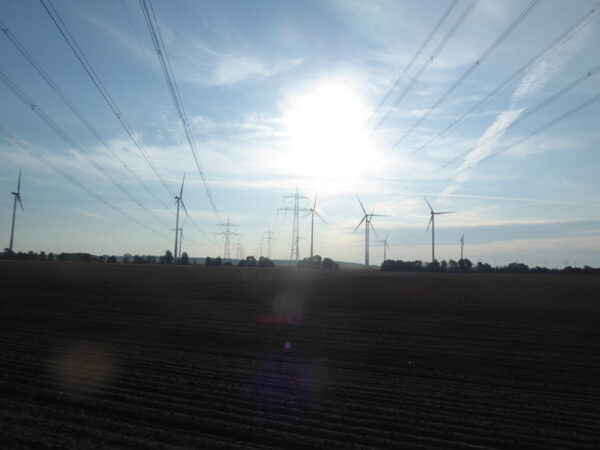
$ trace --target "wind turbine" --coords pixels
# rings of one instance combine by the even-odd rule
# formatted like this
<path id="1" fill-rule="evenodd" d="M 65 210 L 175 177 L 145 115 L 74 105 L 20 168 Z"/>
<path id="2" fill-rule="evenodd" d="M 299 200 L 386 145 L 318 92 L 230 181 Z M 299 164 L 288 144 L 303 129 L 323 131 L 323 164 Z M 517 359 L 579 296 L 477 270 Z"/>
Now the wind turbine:
<path id="1" fill-rule="evenodd" d="M 177 205 L 176 221 L 175 234 L 174 257 L 174 263 L 178 262 L 177 261 L 178 247 L 178 237 L 180 231 L 179 228 L 179 215 L 180 203 L 183 208 L 187 216 L 190 217 L 185 206 L 182 199 L 182 195 L 185 178 L 185 172 L 184 174 L 180 190 L 179 196 L 175 196 L 175 202 Z"/>
<path id="2" fill-rule="evenodd" d="M 463 234 L 460 240 L 461 246 L 461 260 L 463 260 L 464 248 L 464 234 Z"/>
<path id="3" fill-rule="evenodd" d="M 389 248 L 390 248 L 387 242 L 387 239 L 389 235 L 389 233 L 387 233 L 385 239 L 383 240 L 379 240 L 376 242 L 381 242 L 385 245 L 383 246 L 384 250 L 384 263 L 387 259 L 386 254 L 386 249 Z"/>
<path id="4" fill-rule="evenodd" d="M 426 198 L 424 197 L 426 202 L 430 209 L 431 218 L 427 227 L 426 232 L 428 231 L 430 225 L 432 228 L 432 262 L 435 261 L 435 257 L 434 246 L 435 242 L 434 233 L 435 223 L 434 219 L 435 215 L 454 213 L 454 211 L 436 212 L 433 210 L 430 204 Z"/>
<path id="5" fill-rule="evenodd" d="M 313 207 L 308 210 L 308 212 L 305 217 L 309 215 L 311 215 L 311 238 L 310 257 L 312 261 L 313 255 L 313 250 L 314 228 L 314 216 L 317 215 L 326 225 L 326 222 L 322 217 L 316 210 L 316 207 L 317 195 L 315 192 L 315 195 Z"/>
<path id="6" fill-rule="evenodd" d="M 20 195 L 21 168 L 19 170 L 19 174 L 18 181 L 17 192 L 11 192 L 14 196 L 13 210 L 12 223 L 10 240 L 9 249 L 12 254 L 13 246 L 14 230 L 16 211 L 17 200 L 23 212 L 24 211 Z"/>
<path id="7" fill-rule="evenodd" d="M 376 234 L 375 230 L 371 223 L 372 217 L 377 216 L 385 216 L 383 215 L 373 214 L 374 208 L 371 214 L 366 213 L 366 211 L 359 197 L 357 198 L 362 209 L 364 214 L 363 218 L 361 220 L 354 230 L 353 233 L 357 230 L 362 223 L 365 222 L 365 266 L 368 267 L 369 265 L 369 225 L 375 234 Z"/>

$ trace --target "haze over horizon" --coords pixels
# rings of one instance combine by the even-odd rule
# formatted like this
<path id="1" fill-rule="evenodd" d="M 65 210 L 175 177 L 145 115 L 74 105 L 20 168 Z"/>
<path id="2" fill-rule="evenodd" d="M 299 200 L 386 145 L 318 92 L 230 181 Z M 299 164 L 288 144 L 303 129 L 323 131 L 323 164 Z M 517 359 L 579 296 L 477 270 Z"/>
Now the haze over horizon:
<path id="1" fill-rule="evenodd" d="M 174 199 L 186 174 L 183 198 L 192 221 L 184 219 L 184 250 L 192 257 L 224 255 L 218 222 L 232 220 L 246 255 L 266 255 L 265 232 L 274 231 L 273 259 L 289 259 L 292 236 L 292 216 L 276 209 L 293 205 L 286 198 L 298 188 L 308 209 L 318 192 L 317 209 L 328 224 L 315 220 L 315 253 L 339 261 L 364 262 L 364 227 L 352 233 L 362 216 L 358 195 L 367 210 L 386 216 L 372 218 L 377 235 L 371 234 L 371 264 L 382 263 L 381 240 L 389 233 L 388 259 L 431 260 L 431 234 L 425 232 L 430 214 L 424 195 L 436 210 L 457 212 L 435 218 L 436 258 L 459 260 L 461 235 L 465 235 L 465 258 L 497 265 L 518 261 L 533 266 L 600 265 L 599 165 L 600 33 L 598 1 L 561 2 L 479 1 L 306 1 L 153 1 L 152 5 L 215 208 L 211 205 L 162 71 L 140 3 L 132 1 L 27 0 L 0 5 L 2 65 L 0 126 L 90 192 L 79 188 L 0 134 L 0 236 L 8 245 L 18 171 L 22 168 L 21 197 L 25 212 L 17 211 L 14 251 L 87 252 L 97 254 L 162 254 L 173 247 Z M 73 54 L 43 5 L 53 5 L 156 168 L 150 167 Z M 122 160 L 122 165 L 65 105 L 8 38 L 9 33 L 17 39 Z M 99 170 L 40 119 L 40 111 L 58 125 L 96 164 Z M 301 214 L 300 258 L 309 256 L 311 218 Z M 508 80 L 500 91 L 454 127 L 454 121 Z M 5 86 L 11 82 L 37 106 L 33 110 Z M 578 22 L 582 26 L 567 40 L 551 48 L 554 41 Z M 522 72 L 517 72 L 546 48 L 552 50 Z M 531 9 L 503 39 L 502 34 L 530 5 Z M 389 96 L 385 96 L 416 54 L 416 59 Z M 418 50 L 447 11 L 447 16 L 419 54 Z M 101 174 L 102 170 L 115 179 L 130 197 Z M 237 257 L 237 238 L 232 241 L 231 257 Z"/>

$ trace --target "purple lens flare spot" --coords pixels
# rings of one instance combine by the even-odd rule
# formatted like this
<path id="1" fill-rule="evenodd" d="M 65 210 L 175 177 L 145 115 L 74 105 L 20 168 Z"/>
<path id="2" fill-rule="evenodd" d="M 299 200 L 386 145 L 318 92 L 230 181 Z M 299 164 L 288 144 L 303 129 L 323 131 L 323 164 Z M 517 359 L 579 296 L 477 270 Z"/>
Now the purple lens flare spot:
<path id="1" fill-rule="evenodd" d="M 291 349 L 291 343 L 290 341 L 286 341 L 284 344 L 284 349 L 288 350 Z"/>

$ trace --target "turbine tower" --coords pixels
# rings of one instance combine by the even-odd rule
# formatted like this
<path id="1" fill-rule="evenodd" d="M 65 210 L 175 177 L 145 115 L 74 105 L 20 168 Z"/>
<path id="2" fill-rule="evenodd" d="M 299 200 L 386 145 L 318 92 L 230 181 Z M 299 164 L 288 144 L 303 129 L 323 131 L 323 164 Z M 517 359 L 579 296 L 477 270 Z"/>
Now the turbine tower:
<path id="1" fill-rule="evenodd" d="M 182 199 L 182 194 L 184 185 L 185 177 L 185 172 L 184 174 L 180 190 L 179 196 L 175 196 L 175 202 L 177 205 L 176 219 L 175 236 L 175 240 L 173 256 L 173 262 L 176 263 L 177 261 L 178 249 L 179 225 L 179 215 L 180 205 L 182 206 L 187 216 L 190 217 L 185 206 Z"/>
<path id="2" fill-rule="evenodd" d="M 178 258 L 181 259 L 182 251 L 183 232 L 183 228 L 180 228 L 179 231 L 179 253 Z"/>
<path id="3" fill-rule="evenodd" d="M 284 198 L 294 198 L 294 206 L 292 207 L 278 208 L 279 211 L 294 211 L 293 223 L 292 238 L 292 243 L 290 257 L 290 266 L 295 257 L 296 264 L 299 260 L 299 242 L 300 238 L 299 233 L 299 211 L 309 211 L 305 208 L 300 208 L 299 203 L 301 199 L 308 199 L 308 197 L 298 194 L 298 189 L 296 186 L 296 191 L 294 195 L 286 196 Z"/>
<path id="4" fill-rule="evenodd" d="M 384 245 L 383 244 L 384 252 L 384 262 L 387 260 L 386 251 L 387 248 L 390 248 L 388 244 L 387 239 L 389 235 L 389 233 L 387 233 L 385 239 L 376 241 L 378 242 L 382 242 Z"/>
<path id="5" fill-rule="evenodd" d="M 459 259 L 463 260 L 464 248 L 464 234 L 463 234 L 460 240 L 461 246 L 461 258 Z"/>
<path id="6" fill-rule="evenodd" d="M 224 231 L 220 232 L 221 233 L 216 233 L 224 236 L 225 240 L 224 247 L 224 262 L 228 262 L 231 258 L 230 251 L 230 236 L 239 236 L 239 234 L 230 230 L 233 227 L 239 227 L 239 225 L 234 224 L 230 222 L 229 215 L 226 223 L 217 224 L 220 227 L 224 227 Z"/>
<path id="7" fill-rule="evenodd" d="M 311 215 L 311 238 L 310 255 L 311 261 L 313 257 L 314 227 L 314 216 L 317 215 L 326 225 L 326 222 L 322 217 L 316 210 L 317 193 L 316 195 L 316 192 L 315 195 L 313 207 L 308 210 L 309 211 L 305 217 L 309 215 Z"/>
<path id="8" fill-rule="evenodd" d="M 372 228 L 374 233 L 376 234 L 375 230 L 372 225 L 371 221 L 373 216 L 383 216 L 385 215 L 374 214 L 374 208 L 371 214 L 366 213 L 366 211 L 359 197 L 357 197 L 361 207 L 364 214 L 363 218 L 361 220 L 354 230 L 353 233 L 358 229 L 363 222 L 365 222 L 365 266 L 368 267 L 369 265 L 369 226 Z"/>
<path id="9" fill-rule="evenodd" d="M 430 211 L 431 217 L 428 225 L 426 231 L 427 232 L 429 228 L 430 225 L 432 229 L 432 262 L 435 261 L 435 252 L 434 248 L 435 242 L 434 232 L 435 228 L 435 223 L 434 219 L 435 215 L 454 213 L 454 211 L 436 212 L 433 210 L 430 204 L 426 198 L 424 197 L 426 202 L 430 209 Z"/>
<path id="10" fill-rule="evenodd" d="M 17 192 L 10 193 L 14 196 L 13 209 L 12 222 L 9 249 L 12 254 L 13 248 L 14 228 L 15 224 L 16 210 L 17 201 L 20 206 L 22 211 L 24 211 L 20 195 L 21 170 L 21 169 L 19 169 L 19 174 L 18 181 Z"/>

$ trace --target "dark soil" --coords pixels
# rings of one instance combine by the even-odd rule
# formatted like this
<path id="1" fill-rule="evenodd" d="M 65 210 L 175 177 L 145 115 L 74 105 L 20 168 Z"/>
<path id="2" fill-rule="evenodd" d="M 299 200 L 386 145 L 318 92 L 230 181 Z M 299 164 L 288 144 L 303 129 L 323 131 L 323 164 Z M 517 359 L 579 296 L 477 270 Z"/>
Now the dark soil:
<path id="1" fill-rule="evenodd" d="M 374 272 L 322 272 L 275 269 L 112 264 L 1 262 L 0 267 L 0 448 L 264 448 L 268 447 L 375 448 L 600 448 L 600 278 L 595 276 L 525 275 L 398 274 Z"/>

